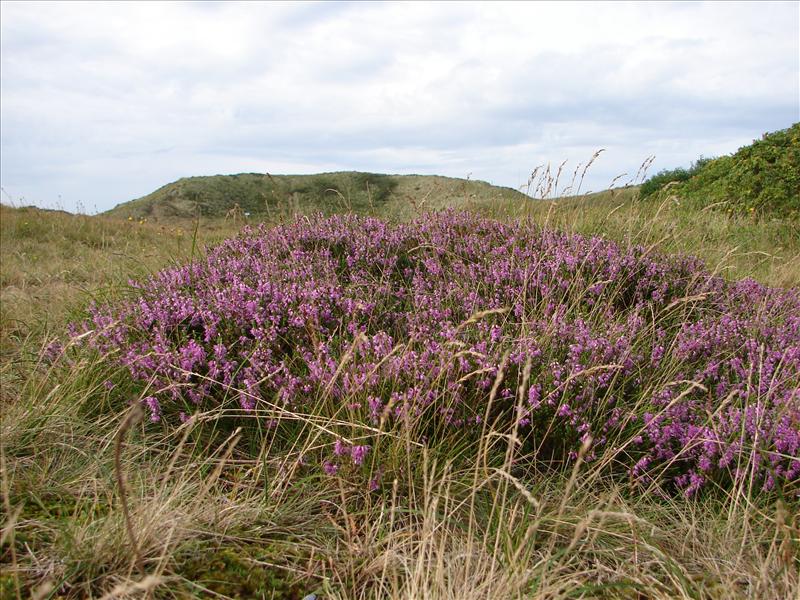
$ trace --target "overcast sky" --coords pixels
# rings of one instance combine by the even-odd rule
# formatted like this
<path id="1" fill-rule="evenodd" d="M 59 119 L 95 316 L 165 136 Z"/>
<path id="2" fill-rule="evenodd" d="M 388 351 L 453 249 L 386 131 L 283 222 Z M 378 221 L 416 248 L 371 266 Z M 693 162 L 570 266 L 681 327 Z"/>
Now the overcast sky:
<path id="1" fill-rule="evenodd" d="M 728 154 L 757 137 L 800 121 L 800 2 L 617 3 L 131 3 L 3 2 L 0 11 L 1 68 L 0 83 L 2 201 L 95 212 L 143 195 L 183 176 L 246 172 L 301 173 L 342 170 L 466 176 L 518 188 L 536 165 L 569 159 L 571 167 L 606 148 L 587 176 L 588 188 L 605 189 L 617 174 L 634 173 L 647 156 L 657 156 L 652 171 L 686 165 L 698 157 Z"/>

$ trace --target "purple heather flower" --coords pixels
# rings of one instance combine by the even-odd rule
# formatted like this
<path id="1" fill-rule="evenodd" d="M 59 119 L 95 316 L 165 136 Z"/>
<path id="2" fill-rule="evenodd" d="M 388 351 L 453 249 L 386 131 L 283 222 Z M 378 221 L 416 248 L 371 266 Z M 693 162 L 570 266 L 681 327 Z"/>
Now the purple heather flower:
<path id="1" fill-rule="evenodd" d="M 337 439 L 334 444 L 334 454 L 337 456 L 341 456 L 347 454 L 349 451 L 348 447 L 341 439 Z"/>
<path id="2" fill-rule="evenodd" d="M 148 396 L 141 401 L 148 407 L 150 414 L 150 418 L 151 422 L 156 422 L 160 421 L 161 415 L 161 411 L 159 402 L 156 397 L 152 396 Z"/>
<path id="3" fill-rule="evenodd" d="M 438 419 L 442 427 L 476 432 L 501 365 L 506 374 L 494 397 L 495 405 L 537 435 L 564 435 L 564 458 L 577 451 L 582 436 L 591 430 L 599 435 L 593 446 L 633 439 L 638 456 L 631 470 L 642 479 L 661 471 L 692 494 L 708 482 L 735 479 L 737 468 L 766 488 L 800 481 L 800 289 L 772 289 L 750 280 L 731 283 L 708 272 L 696 258 L 657 255 L 645 248 L 541 228 L 533 222 L 501 223 L 472 214 L 446 211 L 397 225 L 351 215 L 308 218 L 275 227 L 252 228 L 208 251 L 205 258 L 134 283 L 130 298 L 111 305 L 91 305 L 86 323 L 70 325 L 70 334 L 127 369 L 133 381 L 163 390 L 145 399 L 152 420 L 161 419 L 161 407 L 179 410 L 189 401 L 205 412 L 233 395 L 245 410 L 253 410 L 255 397 L 293 411 L 309 410 L 323 397 L 339 407 L 365 407 L 365 419 L 391 427 L 410 418 Z M 362 465 L 369 448 L 335 441 L 334 454 Z M 516 398 L 525 368 L 532 383 L 525 398 Z M 690 297 L 698 299 L 660 317 L 665 306 Z"/>
<path id="4" fill-rule="evenodd" d="M 379 469 L 376 474 L 370 481 L 368 487 L 369 491 L 377 491 L 380 487 L 380 480 L 382 476 L 382 473 Z"/>
<path id="5" fill-rule="evenodd" d="M 367 454 L 370 450 L 371 447 L 368 445 L 355 445 L 351 448 L 350 452 L 352 460 L 355 465 L 362 465 Z"/>

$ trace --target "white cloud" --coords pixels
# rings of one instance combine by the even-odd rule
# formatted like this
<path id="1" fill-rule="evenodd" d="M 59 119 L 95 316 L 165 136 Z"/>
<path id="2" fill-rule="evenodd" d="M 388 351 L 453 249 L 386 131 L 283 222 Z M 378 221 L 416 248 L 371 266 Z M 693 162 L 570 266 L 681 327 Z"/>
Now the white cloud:
<path id="1" fill-rule="evenodd" d="M 658 154 L 657 168 L 686 164 L 697 156 L 730 152 L 761 134 L 800 121 L 800 5 L 789 3 L 271 3 L 2 3 L 0 23 L 1 58 L 2 186 L 10 193 L 44 205 L 58 201 L 105 209 L 182 176 L 244 171 L 299 172 L 351 169 L 467 175 L 505 185 L 520 186 L 530 169 L 540 163 L 585 160 L 600 146 L 608 149 L 590 173 L 590 186 L 603 187 L 617 174 L 635 169 L 648 154 Z"/>

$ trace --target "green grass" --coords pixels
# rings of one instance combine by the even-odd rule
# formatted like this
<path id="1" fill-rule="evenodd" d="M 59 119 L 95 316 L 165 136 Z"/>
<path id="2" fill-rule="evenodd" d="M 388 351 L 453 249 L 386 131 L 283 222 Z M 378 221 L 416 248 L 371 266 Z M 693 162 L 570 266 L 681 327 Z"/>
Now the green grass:
<path id="1" fill-rule="evenodd" d="M 565 472 L 521 456 L 510 432 L 486 430 L 473 436 L 439 436 L 424 447 L 415 444 L 425 423 L 410 418 L 401 428 L 384 432 L 379 453 L 394 477 L 375 493 L 366 491 L 362 474 L 343 469 L 337 478 L 322 477 L 297 459 L 316 448 L 320 428 L 356 428 L 333 403 L 321 400 L 310 414 L 283 416 L 282 437 L 259 428 L 260 414 L 231 423 L 230 414 L 215 412 L 172 431 L 144 421 L 133 411 L 139 391 L 103 358 L 70 346 L 54 364 L 44 358 L 45 347 L 90 300 L 127 294 L 126 281 L 199 255 L 203 246 L 234 234 L 243 221 L 203 218 L 197 223 L 165 213 L 121 212 L 113 216 L 86 217 L 31 209 L 0 208 L 0 306 L 2 442 L 2 534 L 0 596 L 55 598 L 118 597 L 185 598 L 301 598 L 312 591 L 328 598 L 791 598 L 800 593 L 800 511 L 795 501 L 751 494 L 746 490 L 712 491 L 693 501 L 650 494 L 608 477 L 601 465 L 615 461 L 612 452 Z M 641 202 L 634 188 L 557 201 L 533 200 L 477 182 L 410 176 L 365 203 L 355 187 L 330 196 L 341 210 L 390 211 L 394 219 L 410 218 L 420 210 L 454 205 L 503 219 L 530 218 L 553 227 L 648 246 L 655 252 L 693 252 L 728 278 L 751 276 L 773 285 L 800 286 L 800 238 L 796 221 L 766 221 L 714 211 L 698 211 L 674 201 Z M 287 203 L 257 218 L 274 222 L 317 206 L 300 204 Z M 133 536 L 127 528 L 122 504 L 128 508 Z"/>

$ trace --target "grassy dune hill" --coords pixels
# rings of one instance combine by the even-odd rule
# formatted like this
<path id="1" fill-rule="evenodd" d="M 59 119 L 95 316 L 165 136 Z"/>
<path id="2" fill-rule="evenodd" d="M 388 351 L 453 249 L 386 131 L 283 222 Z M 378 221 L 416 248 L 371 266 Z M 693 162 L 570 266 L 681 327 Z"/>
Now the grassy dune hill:
<path id="1" fill-rule="evenodd" d="M 288 215 L 320 212 L 327 214 L 346 211 L 392 218 L 404 218 L 417 211 L 420 207 L 430 209 L 459 206 L 471 201 L 519 200 L 525 197 L 522 193 L 509 188 L 496 187 L 485 182 L 436 176 L 390 175 L 355 172 L 338 172 L 310 175 L 273 175 L 252 173 L 184 178 L 169 184 L 144 197 L 121 204 L 105 214 L 126 219 L 174 220 L 191 219 L 200 216 L 210 218 L 232 218 L 235 214 L 230 212 L 236 206 L 241 213 L 248 213 L 253 220 L 272 220 Z"/>

